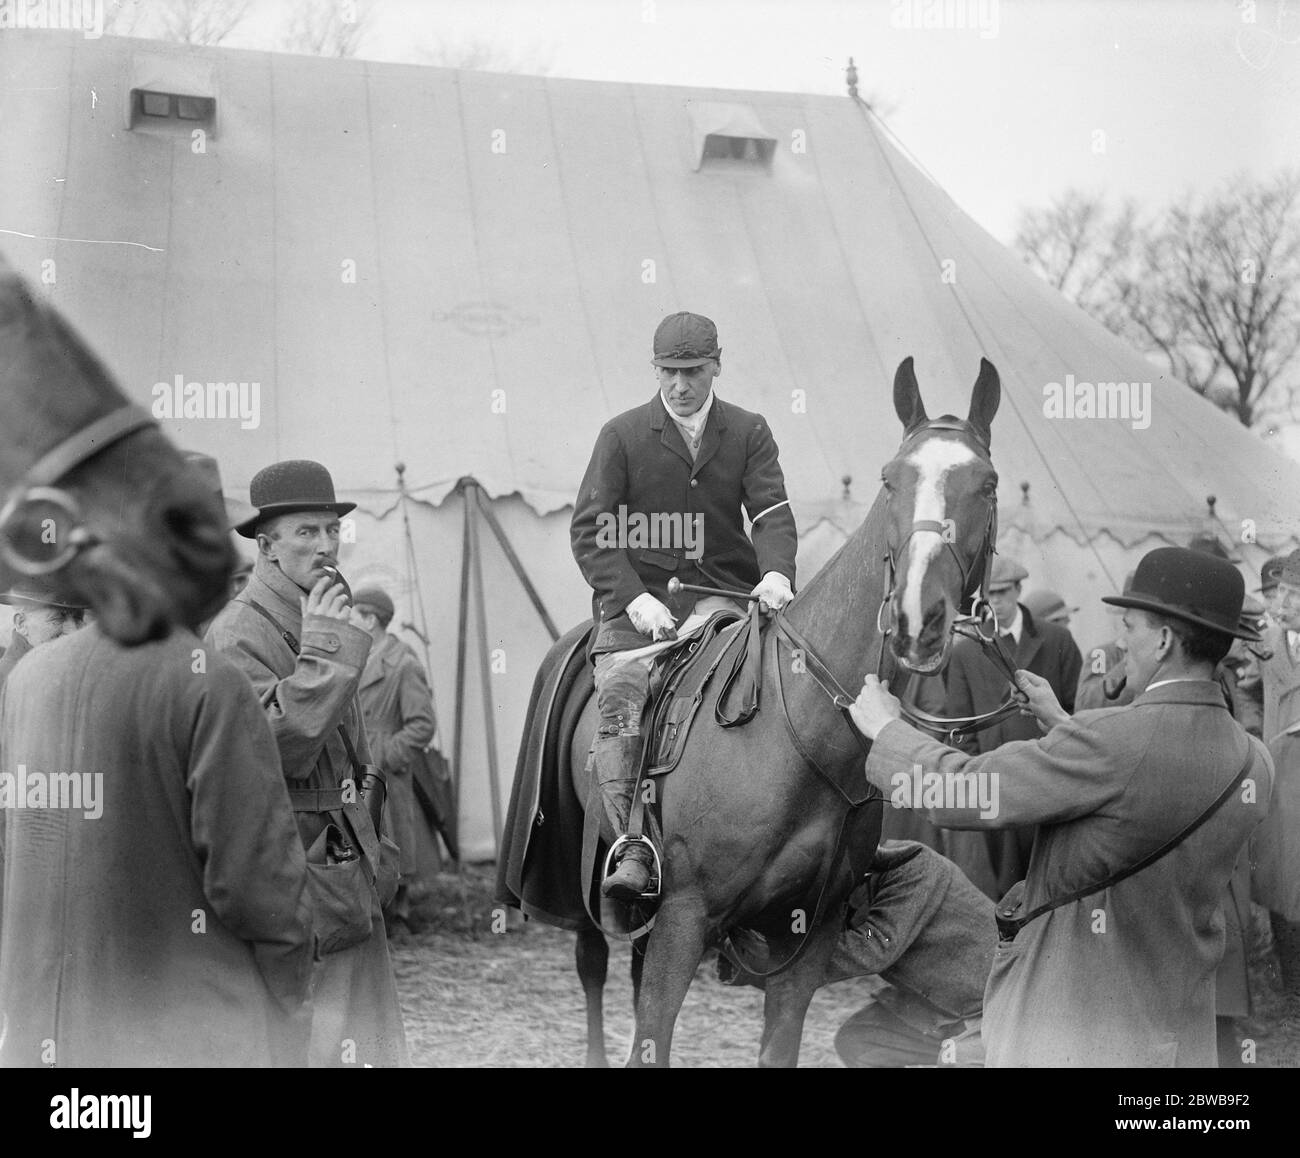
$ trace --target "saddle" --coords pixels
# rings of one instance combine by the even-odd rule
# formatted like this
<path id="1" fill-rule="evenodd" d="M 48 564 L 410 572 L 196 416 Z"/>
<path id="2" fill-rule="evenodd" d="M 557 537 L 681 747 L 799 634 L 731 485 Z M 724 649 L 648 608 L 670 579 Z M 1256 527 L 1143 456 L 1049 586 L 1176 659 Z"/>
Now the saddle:
<path id="1" fill-rule="evenodd" d="M 751 720 L 758 710 L 761 680 L 761 631 L 756 608 L 748 617 L 729 610 L 716 611 L 681 647 L 664 652 L 652 675 L 651 694 L 642 723 L 646 742 L 643 749 L 643 770 L 646 777 L 660 777 L 670 772 L 678 765 L 696 715 L 715 674 L 724 669 L 724 682 L 715 711 L 717 722 L 724 727 L 741 726 Z M 742 705 L 735 715 L 728 715 L 724 704 L 737 697 Z"/>

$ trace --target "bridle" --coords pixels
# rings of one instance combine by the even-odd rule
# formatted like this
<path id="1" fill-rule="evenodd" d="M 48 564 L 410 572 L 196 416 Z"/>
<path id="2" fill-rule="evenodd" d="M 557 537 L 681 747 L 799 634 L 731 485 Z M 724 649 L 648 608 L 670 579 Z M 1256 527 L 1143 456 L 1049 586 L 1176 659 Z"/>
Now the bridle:
<path id="1" fill-rule="evenodd" d="M 962 575 L 961 601 L 975 596 L 971 615 L 956 617 L 943 644 L 945 656 L 954 635 L 972 639 L 1006 678 L 1011 689 L 1003 703 L 988 713 L 962 717 L 944 717 L 925 712 L 900 698 L 902 719 L 952 745 L 1021 711 L 1022 701 L 1016 697 L 1016 664 L 1003 647 L 986 596 L 996 547 L 998 526 L 996 496 L 990 496 L 981 548 L 965 563 L 953 545 L 957 537 L 950 526 L 934 520 L 916 520 L 899 545 L 889 544 L 883 557 L 887 579 L 876 620 L 880 643 L 876 669 L 878 679 L 887 675 L 888 641 L 894 631 L 893 600 L 896 589 L 897 559 L 916 533 L 938 533 Z M 804 667 L 850 723 L 849 709 L 855 698 L 845 691 L 805 638 L 781 615 L 776 616 L 776 631 L 793 648 L 799 648 Z M 990 454 L 988 444 L 971 425 L 956 419 L 938 418 L 921 423 L 906 432 L 899 454 L 904 453 L 912 441 L 924 433 L 939 430 L 956 431 L 971 441 L 986 460 Z M 992 624 L 986 635 L 985 624 Z"/>
<path id="2" fill-rule="evenodd" d="M 78 555 L 101 541 L 86 527 L 83 510 L 72 495 L 54 485 L 68 473 L 134 432 L 156 423 L 146 410 L 131 403 L 125 403 L 57 444 L 33 463 L 5 497 L 0 513 L 0 561 L 14 571 L 27 576 L 49 575 L 62 570 Z M 48 558 L 34 558 L 24 553 L 12 537 L 10 526 L 22 511 L 38 504 L 52 508 L 57 512 L 55 550 Z"/>

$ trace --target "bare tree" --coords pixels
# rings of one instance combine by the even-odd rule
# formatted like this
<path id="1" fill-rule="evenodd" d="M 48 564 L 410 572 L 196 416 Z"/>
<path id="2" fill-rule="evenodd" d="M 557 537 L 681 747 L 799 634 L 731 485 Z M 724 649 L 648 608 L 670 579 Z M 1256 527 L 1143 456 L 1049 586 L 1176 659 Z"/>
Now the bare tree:
<path id="1" fill-rule="evenodd" d="M 513 53 L 488 40 L 469 40 L 457 43 L 440 41 L 435 43 L 413 46 L 407 58 L 416 63 L 450 68 L 536 75 L 547 75 L 550 71 L 555 50 L 543 51 L 535 48 L 523 53 Z"/>
<path id="2" fill-rule="evenodd" d="M 1050 284 L 1095 317 L 1106 316 L 1116 299 L 1114 284 L 1117 273 L 1131 266 L 1141 229 L 1135 204 L 1127 201 L 1116 213 L 1110 213 L 1102 198 L 1071 189 L 1045 209 L 1024 210 L 1013 245 L 1029 266 Z"/>
<path id="3" fill-rule="evenodd" d="M 1187 198 L 1151 223 L 1142 223 L 1131 204 L 1110 215 L 1099 200 L 1071 191 L 1048 209 L 1024 212 L 1014 244 L 1031 267 L 1108 328 L 1157 358 L 1187 385 L 1229 409 L 1247 426 L 1253 425 L 1264 395 L 1284 376 L 1300 351 L 1300 177 L 1288 172 L 1262 184 L 1239 178 L 1199 205 Z"/>
<path id="4" fill-rule="evenodd" d="M 339 58 L 350 58 L 355 56 L 371 24 L 374 9 L 368 0 L 300 0 L 287 14 L 277 46 L 277 50 Z"/>
<path id="5" fill-rule="evenodd" d="M 194 45 L 220 45 L 244 19 L 250 7 L 250 0 L 162 0 L 157 6 L 157 38 Z"/>

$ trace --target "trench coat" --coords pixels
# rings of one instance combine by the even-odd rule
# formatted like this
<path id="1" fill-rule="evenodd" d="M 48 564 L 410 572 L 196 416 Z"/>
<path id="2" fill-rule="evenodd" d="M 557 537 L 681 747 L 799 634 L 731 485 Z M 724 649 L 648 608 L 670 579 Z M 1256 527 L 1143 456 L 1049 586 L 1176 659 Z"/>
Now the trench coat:
<path id="1" fill-rule="evenodd" d="M 21 659 L 33 650 L 26 638 L 15 631 L 9 648 L 0 654 L 0 689 L 7 681 L 11 672 Z"/>
<path id="2" fill-rule="evenodd" d="M 1020 638 L 1014 649 L 1015 667 L 1045 677 L 1065 711 L 1072 713 L 1083 660 L 1068 629 L 1046 621 L 1037 622 L 1027 608 L 1019 606 L 1023 619 Z M 1007 681 L 972 639 L 960 638 L 955 641 L 946 680 L 945 715 L 956 717 L 979 715 L 994 711 L 1010 692 Z M 1024 877 L 1034 833 L 1027 828 L 1018 832 L 1005 831 L 984 833 L 994 882 L 990 897 L 998 898 Z M 972 735 L 961 746 L 970 753 L 986 753 L 1014 740 L 1036 739 L 1041 733 L 1033 717 L 1016 714 Z M 984 885 L 981 863 L 957 861 L 975 882 Z"/>
<path id="3" fill-rule="evenodd" d="M 337 725 L 345 723 L 362 764 L 372 762 L 356 693 L 371 641 L 368 633 L 348 623 L 319 616 L 302 618 L 300 600 L 305 594 L 273 564 L 259 556 L 246 588 L 221 611 L 209 628 L 207 640 L 238 667 L 252 683 L 272 728 L 289 789 L 338 790 L 354 774 Z M 378 893 L 372 887 L 372 929 L 366 942 L 321 958 L 314 970 L 310 1062 L 312 1066 L 406 1065 L 405 1036 Z M 303 847 L 308 849 L 330 821 L 342 823 L 338 811 L 295 811 Z M 300 642 L 301 654 L 297 657 L 274 625 L 249 605 L 254 599 Z"/>
<path id="4" fill-rule="evenodd" d="M 2 812 L 3 916 L 0 926 L 0 1066 L 257 1066 L 303 1063 L 307 1050 L 303 1004 L 310 982 L 313 943 L 305 861 L 271 733 L 256 697 L 239 670 L 179 628 L 163 640 L 124 649 L 91 626 L 35 649 L 13 674 L 0 699 L 0 768 L 101 777 L 96 806 L 79 808 L 7 808 Z"/>
<path id="5" fill-rule="evenodd" d="M 411 766 L 414 759 L 432 740 L 436 726 L 429 685 L 420 661 L 406 643 L 388 633 L 370 650 L 358 688 L 368 741 L 377 763 L 386 774 L 390 814 L 394 837 L 401 851 L 400 869 L 403 877 L 414 876 L 417 866 L 415 851 L 415 802 Z"/>
<path id="6" fill-rule="evenodd" d="M 1223 898 L 1240 850 L 1266 811 L 1273 782 L 1273 761 L 1260 741 L 1248 736 L 1231 715 L 1217 681 L 1172 682 L 1141 694 L 1130 707 L 1082 712 L 1038 740 L 1017 741 L 975 758 L 939 743 L 896 720 L 877 735 L 866 765 L 867 778 L 888 794 L 900 780 L 909 793 L 916 775 L 977 774 L 999 788 L 997 814 L 984 820 L 971 808 L 927 809 L 934 823 L 955 828 L 996 828 L 1037 823 L 1022 911 L 1111 875 L 1152 852 L 1206 809 L 1239 773 L 1250 745 L 1251 762 L 1244 785 L 1189 837 L 1147 868 L 1107 889 L 1042 914 L 996 950 L 983 1005 L 988 1066 L 1216 1066 L 1215 973 L 1225 948 Z"/>
<path id="7" fill-rule="evenodd" d="M 1300 921 L 1300 735 L 1285 735 L 1286 729 L 1300 723 L 1300 667 L 1290 658 L 1286 631 L 1274 625 L 1266 634 L 1266 643 L 1274 651 L 1271 659 L 1260 662 L 1264 693 L 1263 737 L 1276 763 L 1277 783 L 1271 808 L 1253 841 L 1253 884 L 1255 901 L 1291 921 Z"/>
<path id="8" fill-rule="evenodd" d="M 794 587 L 797 534 L 772 433 L 763 417 L 714 397 L 695 460 L 657 392 L 649 402 L 612 418 L 601 430 L 578 493 L 571 522 L 571 545 L 576 562 L 593 591 L 593 617 L 598 627 L 591 654 L 642 647 L 648 640 L 634 628 L 625 608 L 647 591 L 667 606 L 680 624 L 689 614 L 699 596 L 685 591 L 671 597 L 666 590 L 669 579 L 749 592 L 769 570 L 783 574 Z M 682 535 L 665 534 L 666 521 L 657 526 L 652 539 L 621 542 L 611 535 L 621 508 L 631 516 L 678 516 Z M 700 537 L 690 545 L 684 542 L 688 518 Z M 749 536 L 745 533 L 743 514 L 753 522 Z"/>

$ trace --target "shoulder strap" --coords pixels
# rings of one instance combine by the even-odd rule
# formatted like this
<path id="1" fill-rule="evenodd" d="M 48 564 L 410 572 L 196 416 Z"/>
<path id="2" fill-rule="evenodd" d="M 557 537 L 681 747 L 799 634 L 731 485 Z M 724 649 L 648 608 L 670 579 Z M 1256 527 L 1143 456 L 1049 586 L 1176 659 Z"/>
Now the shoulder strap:
<path id="1" fill-rule="evenodd" d="M 1247 735 L 1246 756 L 1240 769 L 1233 779 L 1210 805 L 1182 829 L 1158 848 L 1130 866 L 1111 875 L 1098 884 L 1091 884 L 1045 903 L 1021 917 L 1013 918 L 1010 914 L 998 913 L 999 927 L 1008 931 L 1012 936 L 1032 920 L 1050 911 L 1088 896 L 1105 890 L 1148 867 L 1174 849 L 1210 818 L 1229 798 L 1245 778 L 1254 760 L 1254 750 Z"/>
<path id="2" fill-rule="evenodd" d="M 301 649 L 298 639 L 276 619 L 269 610 L 255 600 L 250 598 L 242 601 L 266 618 L 275 628 L 296 656 L 300 654 Z M 359 786 L 364 771 L 345 723 L 339 722 L 338 727 L 356 778 L 356 782 Z"/>

